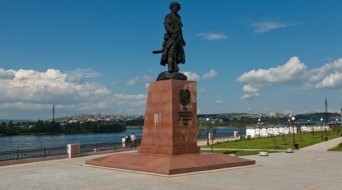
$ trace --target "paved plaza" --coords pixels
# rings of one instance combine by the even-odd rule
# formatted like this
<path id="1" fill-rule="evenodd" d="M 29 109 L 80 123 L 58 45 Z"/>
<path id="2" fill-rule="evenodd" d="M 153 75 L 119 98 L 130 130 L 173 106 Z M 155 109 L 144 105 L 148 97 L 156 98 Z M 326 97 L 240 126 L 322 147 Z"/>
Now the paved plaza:
<path id="1" fill-rule="evenodd" d="M 85 160 L 103 156 L 99 155 L 78 158 L 47 161 L 15 165 L 5 166 L 0 167 L 0 190 L 10 189 L 13 190 L 17 189 L 24 190 L 32 189 L 39 190 L 101 190 L 123 189 L 134 190 L 165 190 L 169 189 L 184 190 L 198 190 L 202 189 L 211 190 L 224 190 L 228 189 L 239 190 L 261 189 L 276 190 L 306 190 L 304 189 L 313 190 L 319 189 L 330 190 L 337 190 L 341 189 L 342 163 L 342 152 L 326 152 L 327 146 L 334 146 L 342 141 L 342 137 L 319 145 L 314 146 L 320 148 L 308 148 L 290 153 L 274 153 L 267 156 L 247 156 L 243 158 L 256 160 L 257 165 L 248 167 L 218 170 L 213 171 L 179 175 L 169 177 L 123 171 L 89 167 L 84 166 Z"/>

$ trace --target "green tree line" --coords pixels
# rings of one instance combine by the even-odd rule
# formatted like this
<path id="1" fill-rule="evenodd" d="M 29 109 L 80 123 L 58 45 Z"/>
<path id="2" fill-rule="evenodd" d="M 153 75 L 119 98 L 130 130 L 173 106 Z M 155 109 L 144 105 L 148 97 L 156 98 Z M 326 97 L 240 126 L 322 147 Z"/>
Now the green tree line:
<path id="1" fill-rule="evenodd" d="M 19 123 L 15 124 L 11 121 L 7 123 L 3 122 L 0 125 L 0 135 L 8 135 L 31 134 L 36 134 L 40 133 L 53 134 L 62 134 L 83 133 L 112 133 L 125 131 L 127 129 L 123 123 L 115 122 L 95 122 L 91 121 L 82 123 L 78 122 L 74 123 L 68 123 L 64 124 L 51 121 L 45 121 L 39 120 L 35 122 Z"/>

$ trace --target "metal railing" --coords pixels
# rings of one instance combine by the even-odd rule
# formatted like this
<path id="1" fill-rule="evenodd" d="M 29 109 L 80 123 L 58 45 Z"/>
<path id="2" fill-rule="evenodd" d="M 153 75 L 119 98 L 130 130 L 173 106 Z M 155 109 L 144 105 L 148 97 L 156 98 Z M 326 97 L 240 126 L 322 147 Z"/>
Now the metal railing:
<path id="1" fill-rule="evenodd" d="M 61 146 L 59 147 L 52 147 L 48 148 L 44 147 L 45 148 L 32 149 L 18 150 L 12 151 L 8 151 L 0 152 L 0 161 L 17 160 L 21 159 L 36 158 L 41 157 L 54 156 L 67 154 L 67 150 L 65 146 Z"/>
<path id="2" fill-rule="evenodd" d="M 0 152 L 0 162 L 2 161 L 17 160 L 33 158 L 39 158 L 53 156 L 67 155 L 67 146 L 60 146 L 58 147 L 52 147 L 46 148 L 48 147 L 33 149 L 27 149 L 11 151 L 6 151 Z M 121 142 L 111 142 L 109 143 L 105 143 L 85 144 L 81 144 L 80 148 L 80 152 L 82 153 L 95 152 L 109 150 L 127 149 L 130 147 L 123 147 Z M 136 142 L 136 146 L 140 145 L 141 140 L 139 138 Z"/>
<path id="3" fill-rule="evenodd" d="M 122 144 L 119 142 L 114 142 L 112 143 L 104 143 L 88 144 L 81 144 L 80 148 L 80 152 L 83 153 L 90 152 L 94 152 L 107 150 L 111 150 L 119 148 L 122 148 Z"/>

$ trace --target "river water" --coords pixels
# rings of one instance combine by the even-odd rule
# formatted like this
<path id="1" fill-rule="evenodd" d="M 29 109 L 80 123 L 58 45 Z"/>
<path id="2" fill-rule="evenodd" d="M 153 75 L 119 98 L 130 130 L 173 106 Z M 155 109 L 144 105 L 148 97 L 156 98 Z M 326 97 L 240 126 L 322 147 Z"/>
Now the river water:
<path id="1" fill-rule="evenodd" d="M 93 144 L 98 143 L 117 142 L 121 142 L 121 139 L 126 136 L 126 134 L 134 133 L 137 138 L 140 139 L 142 135 L 142 129 L 127 128 L 126 132 L 114 133 L 98 133 L 76 134 L 72 134 L 48 135 L 26 135 L 8 136 L 4 136 L 0 137 L 0 152 L 4 151 L 8 151 L 28 149 L 33 149 L 37 148 L 50 147 L 65 146 L 68 144 Z M 233 136 L 233 131 L 239 131 L 240 136 L 245 134 L 245 128 L 225 127 L 218 127 L 215 132 L 218 136 L 224 135 L 225 136 Z M 207 131 L 205 130 L 201 132 L 200 138 L 204 138 Z"/>

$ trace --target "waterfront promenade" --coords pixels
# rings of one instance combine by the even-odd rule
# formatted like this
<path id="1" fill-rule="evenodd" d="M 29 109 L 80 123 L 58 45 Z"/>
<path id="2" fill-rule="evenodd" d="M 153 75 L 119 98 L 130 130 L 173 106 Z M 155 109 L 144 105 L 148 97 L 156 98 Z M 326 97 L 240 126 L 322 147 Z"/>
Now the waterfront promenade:
<path id="1" fill-rule="evenodd" d="M 84 166 L 85 160 L 103 156 L 101 155 L 77 158 L 46 161 L 15 165 L 4 166 L 0 167 L 0 190 L 12 189 L 25 189 L 48 190 L 52 189 L 59 190 L 110 190 L 114 189 L 141 190 L 165 190 L 163 189 L 192 190 L 206 189 L 215 190 L 224 190 L 228 189 L 239 190 L 259 189 L 278 190 L 288 189 L 295 190 L 314 190 L 318 189 L 331 190 L 335 190 L 340 189 L 340 178 L 342 174 L 341 166 L 342 152 L 327 152 L 328 146 L 333 146 L 342 141 L 342 136 L 331 143 L 320 144 L 323 148 L 311 150 L 300 150 L 290 154 L 282 153 L 274 153 L 267 157 L 255 156 L 246 156 L 245 158 L 256 160 L 257 165 L 248 167 L 218 170 L 213 171 L 179 175 L 168 177 L 146 174 L 123 171 L 89 167 Z"/>

